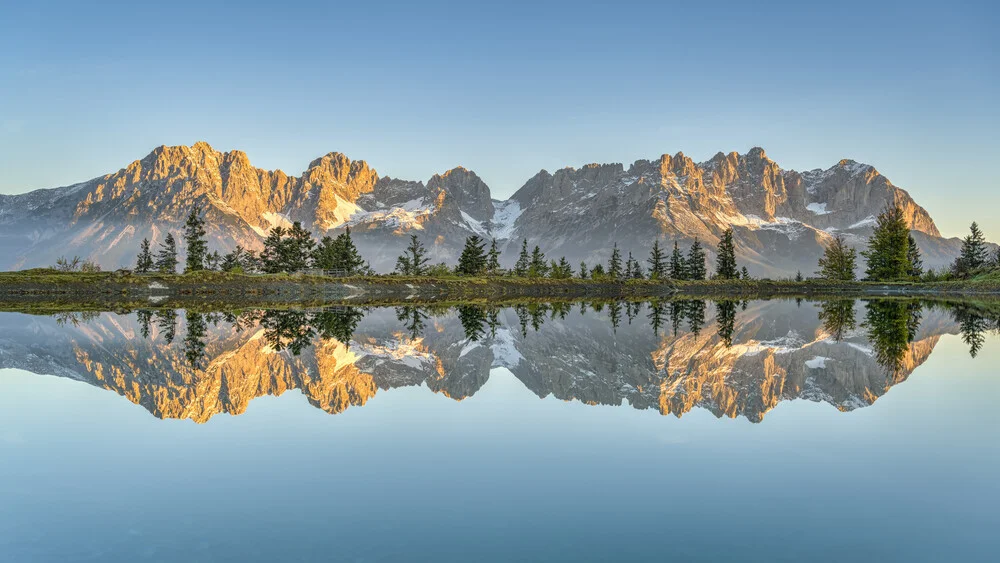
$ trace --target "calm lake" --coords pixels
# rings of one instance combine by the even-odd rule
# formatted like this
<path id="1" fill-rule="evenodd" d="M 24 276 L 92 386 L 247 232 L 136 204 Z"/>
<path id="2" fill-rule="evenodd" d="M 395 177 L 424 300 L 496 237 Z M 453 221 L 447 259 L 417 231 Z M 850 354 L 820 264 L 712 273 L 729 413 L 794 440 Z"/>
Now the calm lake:
<path id="1" fill-rule="evenodd" d="M 0 561 L 282 561 L 737 560 L 994 561 L 1000 548 L 996 511 L 1000 500 L 1000 351 L 996 338 L 1000 307 L 969 303 L 938 304 L 904 300 L 768 301 L 527 304 L 514 307 L 399 307 L 210 312 L 158 310 L 40 315 L 0 312 Z"/>

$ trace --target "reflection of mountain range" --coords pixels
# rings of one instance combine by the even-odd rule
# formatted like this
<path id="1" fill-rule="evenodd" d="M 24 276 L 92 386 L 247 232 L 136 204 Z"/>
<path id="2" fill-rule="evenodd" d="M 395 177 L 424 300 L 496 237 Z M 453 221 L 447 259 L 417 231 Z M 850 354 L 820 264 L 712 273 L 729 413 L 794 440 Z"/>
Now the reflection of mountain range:
<path id="1" fill-rule="evenodd" d="M 148 338 L 136 316 L 105 313 L 81 323 L 9 313 L 0 314 L 0 366 L 72 378 L 114 391 L 162 418 L 188 418 L 202 423 L 218 413 L 242 414 L 253 398 L 299 389 L 313 405 L 333 414 L 363 404 L 379 390 L 420 384 L 458 400 L 473 395 L 485 384 L 493 367 L 506 367 L 536 395 L 614 406 L 625 400 L 636 409 L 653 408 L 679 416 L 697 406 L 721 416 L 744 416 L 756 422 L 781 401 L 799 398 L 830 403 L 842 411 L 868 406 L 927 359 L 942 333 L 958 333 L 958 326 L 944 310 L 928 310 L 893 375 L 881 365 L 863 329 L 849 328 L 835 341 L 811 304 L 786 301 L 756 302 L 743 311 L 711 304 L 694 312 L 709 320 L 695 332 L 685 320 L 674 335 L 670 320 L 678 305 L 644 306 L 606 305 L 601 312 L 572 310 L 563 315 L 544 310 L 501 309 L 492 329 L 484 326 L 480 340 L 470 340 L 467 318 L 455 310 L 426 318 L 419 336 L 412 336 L 393 309 L 375 309 L 361 319 L 348 346 L 332 338 L 313 337 L 297 356 L 288 349 L 277 349 L 263 323 L 248 323 L 241 330 L 224 320 L 210 319 L 204 334 L 204 356 L 195 368 L 187 358 L 182 337 L 191 321 L 178 314 L 177 340 L 166 345 L 164 327 L 152 322 Z M 650 318 L 661 314 L 668 319 L 655 334 Z M 736 312 L 727 325 L 725 311 Z"/>

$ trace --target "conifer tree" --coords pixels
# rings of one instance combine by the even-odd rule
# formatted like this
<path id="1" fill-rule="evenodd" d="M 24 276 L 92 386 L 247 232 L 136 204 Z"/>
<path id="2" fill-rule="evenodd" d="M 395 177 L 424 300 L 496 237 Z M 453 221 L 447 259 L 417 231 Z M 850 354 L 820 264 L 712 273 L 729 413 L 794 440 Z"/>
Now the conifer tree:
<path id="1" fill-rule="evenodd" d="M 336 258 L 334 265 L 334 269 L 342 269 L 349 275 L 358 275 L 370 270 L 370 267 L 366 267 L 365 261 L 360 254 L 352 239 L 350 227 L 347 227 L 344 232 L 339 235 L 335 241 L 335 246 L 336 250 L 335 254 Z"/>
<path id="2" fill-rule="evenodd" d="M 456 269 L 459 274 L 473 276 L 482 274 L 486 270 L 487 258 L 485 252 L 485 241 L 477 235 L 472 235 L 467 238 Z"/>
<path id="3" fill-rule="evenodd" d="M 922 259 L 919 249 L 916 242 L 911 233 L 908 239 L 908 259 L 910 270 L 910 277 L 916 280 L 920 278 L 924 274 Z"/>
<path id="4" fill-rule="evenodd" d="M 610 260 L 609 261 L 607 273 L 611 279 L 615 280 L 622 279 L 623 275 L 621 255 L 616 243 L 615 242 Z"/>
<path id="5" fill-rule="evenodd" d="M 743 266 L 741 270 L 741 275 L 742 279 L 747 280 L 751 279 L 750 276 L 749 272 L 746 266 Z"/>
<path id="6" fill-rule="evenodd" d="M 818 261 L 819 270 L 817 274 L 827 280 L 850 281 L 855 280 L 856 250 L 847 246 L 843 235 L 837 234 L 832 242 L 825 248 L 824 254 Z"/>
<path id="7" fill-rule="evenodd" d="M 411 234 L 410 241 L 403 255 L 398 257 L 396 266 L 396 270 L 403 275 L 416 276 L 421 276 L 426 275 L 427 271 L 426 263 L 430 260 L 426 256 L 426 251 L 416 234 Z"/>
<path id="8" fill-rule="evenodd" d="M 337 261 L 337 245 L 336 240 L 332 237 L 328 235 L 322 237 L 318 244 L 313 250 L 312 260 L 314 267 L 325 271 L 334 269 L 335 264 Z"/>
<path id="9" fill-rule="evenodd" d="M 500 255 L 500 251 L 498 249 L 497 242 L 494 237 L 491 241 L 490 247 L 487 253 L 486 272 L 489 275 L 499 275 L 502 270 L 499 259 Z"/>
<path id="10" fill-rule="evenodd" d="M 285 270 L 292 272 L 303 270 L 310 267 L 316 243 L 309 231 L 303 228 L 300 222 L 295 221 L 287 233 L 288 237 L 283 243 Z"/>
<path id="11" fill-rule="evenodd" d="M 548 264 L 546 261 L 544 253 L 540 249 L 540 247 L 536 245 L 533 249 L 528 269 L 528 277 L 536 278 L 539 277 L 546 277 L 548 272 Z"/>
<path id="12" fill-rule="evenodd" d="M 804 279 L 801 273 L 801 271 L 797 271 L 795 278 L 796 283 L 797 282 L 801 282 L 805 280 Z"/>
<path id="13" fill-rule="evenodd" d="M 265 273 L 277 273 L 283 271 L 284 265 L 282 258 L 283 250 L 283 241 L 286 232 L 283 226 L 278 225 L 272 228 L 263 242 L 263 248 L 260 254 L 260 260 L 262 268 Z"/>
<path id="14" fill-rule="evenodd" d="M 206 254 L 204 264 L 205 269 L 212 271 L 218 271 L 222 258 L 218 251 L 213 251 Z"/>
<path id="15" fill-rule="evenodd" d="M 687 279 L 686 264 L 686 260 L 681 252 L 677 241 L 675 241 L 673 250 L 670 258 L 669 271 L 670 277 L 677 280 L 683 280 Z"/>
<path id="16" fill-rule="evenodd" d="M 887 281 L 909 279 L 911 269 L 908 257 L 908 243 L 910 234 L 903 211 L 898 205 L 890 204 L 877 217 L 876 228 L 868 243 L 868 249 L 861 253 L 867 260 L 866 277 L 873 281 Z"/>
<path id="17" fill-rule="evenodd" d="M 718 249 L 716 265 L 716 278 L 727 280 L 737 278 L 739 273 L 737 269 L 735 254 L 735 248 L 732 228 L 728 228 L 723 233 L 718 244 Z"/>
<path id="18" fill-rule="evenodd" d="M 590 273 L 590 277 L 595 280 L 602 280 L 606 278 L 606 273 L 603 264 L 599 263 L 592 268 Z"/>
<path id="19" fill-rule="evenodd" d="M 706 259 L 705 253 L 698 239 L 696 237 L 689 250 L 688 255 L 685 261 L 685 269 L 686 279 L 693 280 L 704 280 L 707 274 Z"/>
<path id="20" fill-rule="evenodd" d="M 573 274 L 571 265 L 565 257 L 561 257 L 559 261 L 558 265 L 560 272 L 560 279 L 567 279 L 571 278 Z"/>
<path id="21" fill-rule="evenodd" d="M 141 243 L 140 250 L 137 259 L 135 271 L 138 273 L 148 273 L 153 269 L 154 265 L 153 258 L 150 249 L 150 242 L 148 239 L 144 238 Z"/>
<path id="22" fill-rule="evenodd" d="M 157 270 L 161 273 L 176 273 L 176 268 L 178 263 L 176 242 L 172 233 L 168 233 L 157 254 L 155 265 Z"/>
<path id="23" fill-rule="evenodd" d="M 585 261 L 581 261 L 580 266 L 578 277 L 581 279 L 587 279 L 589 276 L 589 270 L 587 265 Z"/>
<path id="24" fill-rule="evenodd" d="M 650 257 L 646 260 L 649 264 L 649 278 L 653 280 L 658 280 L 667 276 L 667 263 L 665 254 L 660 247 L 658 240 L 654 240 L 653 246 L 650 253 Z"/>
<path id="25" fill-rule="evenodd" d="M 185 272 L 191 272 L 204 269 L 204 262 L 207 252 L 207 246 L 206 231 L 204 227 L 204 220 L 200 215 L 200 210 L 196 205 L 190 212 L 186 220 L 184 237 L 185 243 L 187 249 L 185 267 Z"/>
<path id="26" fill-rule="evenodd" d="M 245 255 L 244 250 L 241 246 L 237 245 L 234 250 L 224 256 L 220 266 L 221 270 L 225 272 L 229 272 L 239 268 L 244 269 L 244 263 Z"/>
<path id="27" fill-rule="evenodd" d="M 531 262 L 527 248 L 527 243 L 526 239 L 523 239 L 520 254 L 514 268 L 513 274 L 518 277 L 525 277 L 528 275 Z"/>
<path id="28" fill-rule="evenodd" d="M 973 222 L 970 227 L 970 234 L 964 238 L 959 257 L 956 259 L 952 267 L 953 273 L 959 277 L 967 277 L 976 271 L 986 266 L 988 262 L 989 253 L 984 236 L 977 223 Z"/>

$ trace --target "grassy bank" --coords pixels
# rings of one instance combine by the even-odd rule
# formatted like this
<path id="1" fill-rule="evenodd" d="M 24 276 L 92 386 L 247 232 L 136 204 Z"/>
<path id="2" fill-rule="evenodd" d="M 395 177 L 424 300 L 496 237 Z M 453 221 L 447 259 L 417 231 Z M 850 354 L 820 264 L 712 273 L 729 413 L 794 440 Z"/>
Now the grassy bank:
<path id="1" fill-rule="evenodd" d="M 951 296 L 1000 296 L 1000 276 L 987 275 L 967 280 L 926 283 L 910 282 L 895 283 L 770 280 L 741 280 L 667 281 L 633 280 L 625 281 L 499 277 L 432 277 L 374 276 L 339 278 L 293 274 L 255 275 L 207 271 L 184 275 L 62 272 L 48 269 L 35 269 L 15 272 L 0 272 L 0 303 L 37 302 L 81 303 L 91 302 L 113 307 L 136 302 L 156 303 L 209 302 L 234 304 L 347 302 L 363 304 L 508 301 L 522 299 L 555 299 L 703 297 L 767 298 L 772 297 L 848 297 L 906 295 L 918 297 Z"/>

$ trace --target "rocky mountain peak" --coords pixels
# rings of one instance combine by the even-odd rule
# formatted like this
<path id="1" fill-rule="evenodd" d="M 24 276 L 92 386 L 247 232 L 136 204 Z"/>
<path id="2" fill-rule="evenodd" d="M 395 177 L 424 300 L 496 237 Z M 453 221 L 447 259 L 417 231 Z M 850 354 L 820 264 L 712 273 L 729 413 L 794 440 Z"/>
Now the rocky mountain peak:
<path id="1" fill-rule="evenodd" d="M 427 182 L 427 188 L 433 192 L 443 192 L 446 198 L 454 200 L 462 211 L 479 221 L 486 221 L 492 218 L 494 210 L 490 189 L 486 183 L 474 172 L 463 167 L 459 166 L 440 174 L 435 175 Z"/>

